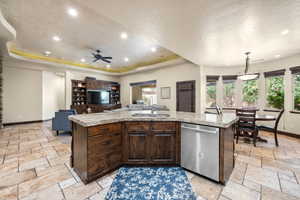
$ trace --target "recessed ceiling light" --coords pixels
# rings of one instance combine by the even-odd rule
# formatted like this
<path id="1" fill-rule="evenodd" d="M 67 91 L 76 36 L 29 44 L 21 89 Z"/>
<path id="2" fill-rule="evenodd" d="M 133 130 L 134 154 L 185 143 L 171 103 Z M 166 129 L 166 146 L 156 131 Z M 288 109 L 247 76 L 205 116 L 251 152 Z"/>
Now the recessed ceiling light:
<path id="1" fill-rule="evenodd" d="M 53 36 L 52 40 L 53 39 L 55 41 L 61 41 L 61 38 L 58 36 Z"/>
<path id="2" fill-rule="evenodd" d="M 276 58 L 280 58 L 282 56 L 278 54 L 279 55 L 275 55 Z"/>
<path id="3" fill-rule="evenodd" d="M 157 48 L 156 47 L 152 47 L 151 50 L 152 52 L 156 52 L 157 50 Z"/>
<path id="4" fill-rule="evenodd" d="M 112 66 L 109 64 L 107 64 L 106 67 L 109 68 Z"/>
<path id="5" fill-rule="evenodd" d="M 120 36 L 122 39 L 127 39 L 128 38 L 128 34 L 126 32 L 122 32 Z"/>
<path id="6" fill-rule="evenodd" d="M 78 15 L 78 11 L 77 10 L 73 8 L 69 8 L 68 10 L 68 14 L 73 17 L 77 17 Z"/>
<path id="7" fill-rule="evenodd" d="M 47 56 L 48 56 L 52 53 L 50 51 L 46 51 L 43 53 Z"/>
<path id="8" fill-rule="evenodd" d="M 83 58 L 79 61 L 83 62 L 87 61 Z"/>
<path id="9" fill-rule="evenodd" d="M 284 30 L 280 33 L 283 35 L 287 35 L 289 32 L 289 30 L 287 29 Z"/>
<path id="10" fill-rule="evenodd" d="M 128 56 L 127 58 L 126 56 L 124 59 L 125 62 L 128 62 L 129 60 Z"/>

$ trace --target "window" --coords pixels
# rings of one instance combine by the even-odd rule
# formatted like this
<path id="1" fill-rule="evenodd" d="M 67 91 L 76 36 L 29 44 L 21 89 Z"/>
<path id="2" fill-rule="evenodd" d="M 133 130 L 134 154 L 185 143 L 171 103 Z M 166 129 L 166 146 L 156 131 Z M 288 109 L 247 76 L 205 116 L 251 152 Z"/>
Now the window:
<path id="1" fill-rule="evenodd" d="M 294 82 L 293 86 L 294 90 L 293 88 L 294 104 L 294 110 L 296 111 L 300 111 L 300 74 L 294 74 L 293 77 Z"/>
<path id="2" fill-rule="evenodd" d="M 206 91 L 206 107 L 209 108 L 216 107 L 216 90 L 217 80 L 220 78 L 217 76 L 207 76 Z"/>
<path id="3" fill-rule="evenodd" d="M 140 82 L 130 83 L 131 89 L 132 104 L 141 104 L 150 105 L 157 104 L 157 99 L 156 84 L 156 80 L 152 80 L 150 81 Z"/>
<path id="4" fill-rule="evenodd" d="M 243 82 L 243 86 L 242 95 L 243 93 L 242 100 L 242 106 L 245 107 L 255 107 L 257 106 L 257 102 L 259 95 L 258 85 L 257 80 L 248 80 Z"/>
<path id="5" fill-rule="evenodd" d="M 154 87 L 143 87 L 142 90 L 142 98 L 145 105 L 150 105 L 157 104 L 157 99 L 156 88 Z"/>
<path id="6" fill-rule="evenodd" d="M 236 106 L 235 97 L 235 85 L 237 77 L 238 76 L 223 76 L 223 106 L 226 108 L 234 107 Z"/>
<path id="7" fill-rule="evenodd" d="M 206 104 L 207 108 L 215 107 L 216 105 L 216 83 L 208 83 L 206 87 Z"/>
<path id="8" fill-rule="evenodd" d="M 293 76 L 293 110 L 296 111 L 300 111 L 300 66 L 296 67 L 294 67 L 290 68 L 291 72 Z"/>
<path id="9" fill-rule="evenodd" d="M 267 72 L 265 73 L 266 81 L 266 107 L 270 109 L 280 109 L 284 108 L 284 80 L 283 76 L 284 74 L 284 70 L 280 70 L 278 71 L 271 72 Z"/>

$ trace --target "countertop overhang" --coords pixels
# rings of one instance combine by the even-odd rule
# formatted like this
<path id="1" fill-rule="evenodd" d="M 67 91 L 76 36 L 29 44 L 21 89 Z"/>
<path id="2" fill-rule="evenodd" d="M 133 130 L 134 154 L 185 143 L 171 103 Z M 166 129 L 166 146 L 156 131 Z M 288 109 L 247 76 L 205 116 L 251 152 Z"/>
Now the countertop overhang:
<path id="1" fill-rule="evenodd" d="M 88 127 L 106 124 L 119 122 L 132 121 L 175 121 L 203 125 L 216 127 L 221 128 L 227 128 L 234 124 L 238 119 L 234 113 L 224 113 L 220 116 L 215 114 L 205 114 L 195 113 L 181 112 L 161 111 L 157 111 L 153 113 L 165 114 L 169 114 L 169 117 L 150 117 L 132 116 L 136 113 L 140 113 L 144 114 L 151 113 L 151 111 L 121 111 L 119 112 L 110 112 L 87 114 L 73 115 L 69 116 L 69 120 L 70 120 L 84 127 Z"/>

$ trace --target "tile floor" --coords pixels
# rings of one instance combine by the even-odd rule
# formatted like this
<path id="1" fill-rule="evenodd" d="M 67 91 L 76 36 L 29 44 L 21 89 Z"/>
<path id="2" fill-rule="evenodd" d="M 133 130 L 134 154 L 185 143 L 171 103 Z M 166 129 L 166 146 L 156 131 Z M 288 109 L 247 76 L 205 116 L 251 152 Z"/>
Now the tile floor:
<path id="1" fill-rule="evenodd" d="M 50 128 L 51 123 L 37 123 L 24 125 L 10 126 L 0 130 L 0 200 L 34 200 L 43 199 L 60 200 L 64 199 L 69 200 L 100 200 L 104 198 L 113 180 L 115 172 L 85 186 L 69 166 L 70 148 L 70 136 L 66 134 L 60 135 L 58 138 Z M 300 140 L 283 136 L 279 137 L 280 146 L 277 149 L 274 144 L 273 137 L 269 133 L 261 132 L 261 135 L 269 141 L 267 144 L 259 143 L 256 149 L 253 145 L 240 142 L 236 147 L 236 166 L 231 176 L 230 180 L 225 187 L 195 175 L 187 172 L 188 177 L 194 190 L 200 199 L 239 200 L 275 200 L 279 199 L 288 200 L 293 200 L 300 199 Z"/>

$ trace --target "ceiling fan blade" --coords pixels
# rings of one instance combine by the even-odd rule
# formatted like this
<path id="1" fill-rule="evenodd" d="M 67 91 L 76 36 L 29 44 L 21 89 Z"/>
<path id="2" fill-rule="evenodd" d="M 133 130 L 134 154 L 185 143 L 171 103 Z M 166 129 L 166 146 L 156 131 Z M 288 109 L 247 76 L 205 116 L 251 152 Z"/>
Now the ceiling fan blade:
<path id="1" fill-rule="evenodd" d="M 96 59 L 92 61 L 93 63 L 98 61 L 100 59 Z"/>
<path id="2" fill-rule="evenodd" d="M 103 59 L 112 59 L 112 57 L 103 57 Z"/>
<path id="3" fill-rule="evenodd" d="M 109 60 L 103 59 L 101 60 L 107 63 L 111 63 L 111 61 Z"/>
<path id="4" fill-rule="evenodd" d="M 96 53 L 92 53 L 92 55 L 95 59 L 96 58 L 98 57 L 102 55 Z"/>

